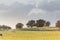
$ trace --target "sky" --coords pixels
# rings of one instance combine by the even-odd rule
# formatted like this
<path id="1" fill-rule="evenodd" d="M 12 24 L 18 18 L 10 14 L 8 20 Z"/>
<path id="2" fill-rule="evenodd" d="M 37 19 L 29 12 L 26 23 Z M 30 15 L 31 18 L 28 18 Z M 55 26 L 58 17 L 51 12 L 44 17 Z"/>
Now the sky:
<path id="1" fill-rule="evenodd" d="M 51 26 L 55 26 L 56 21 L 60 19 L 60 0 L 0 0 L 0 24 L 3 25 L 7 25 L 13 27 L 11 28 L 15 28 L 15 26 L 17 23 L 21 23 L 26 24 L 28 21 L 34 19 L 32 20 L 44 19 L 51 22 Z"/>

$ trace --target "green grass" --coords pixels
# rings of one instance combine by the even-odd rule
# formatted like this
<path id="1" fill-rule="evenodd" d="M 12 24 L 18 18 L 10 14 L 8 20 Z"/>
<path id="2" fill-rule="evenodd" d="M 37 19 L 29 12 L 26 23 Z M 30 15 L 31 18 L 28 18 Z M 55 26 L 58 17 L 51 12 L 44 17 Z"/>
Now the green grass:
<path id="1" fill-rule="evenodd" d="M 3 34 L 2 38 L 0 35 L 0 40 L 60 40 L 60 31 L 15 31 L 17 32 L 9 31 L 4 31 L 0 32 L 1 33 Z"/>

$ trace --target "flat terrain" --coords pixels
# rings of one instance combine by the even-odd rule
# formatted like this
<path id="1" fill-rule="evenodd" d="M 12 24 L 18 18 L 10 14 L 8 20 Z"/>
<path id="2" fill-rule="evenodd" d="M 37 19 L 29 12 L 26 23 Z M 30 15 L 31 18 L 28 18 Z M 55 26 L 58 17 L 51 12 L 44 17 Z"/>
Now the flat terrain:
<path id="1" fill-rule="evenodd" d="M 14 32 L 10 31 L 5 31 L 1 32 L 0 33 L 4 34 L 2 35 L 4 36 L 0 36 L 0 40 L 60 40 L 60 31 L 18 31 Z"/>

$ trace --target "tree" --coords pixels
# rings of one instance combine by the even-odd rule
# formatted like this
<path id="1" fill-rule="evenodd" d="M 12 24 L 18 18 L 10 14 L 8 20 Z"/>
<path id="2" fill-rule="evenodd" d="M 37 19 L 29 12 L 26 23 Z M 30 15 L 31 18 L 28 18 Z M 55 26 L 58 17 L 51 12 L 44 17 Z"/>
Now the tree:
<path id="1" fill-rule="evenodd" d="M 6 29 L 10 29 L 12 28 L 6 25 L 2 25 L 3 28 Z"/>
<path id="2" fill-rule="evenodd" d="M 36 26 L 39 27 L 43 27 L 45 23 L 45 20 L 41 19 L 40 19 L 36 21 Z"/>
<path id="3" fill-rule="evenodd" d="M 46 23 L 46 26 L 50 26 L 50 22 L 48 20 Z"/>
<path id="4" fill-rule="evenodd" d="M 2 25 L 1 27 L 0 25 L 0 30 L 8 30 L 12 28 L 6 25 Z"/>
<path id="5" fill-rule="evenodd" d="M 34 26 L 35 22 L 35 20 L 31 20 L 29 21 L 28 21 L 27 25 L 26 23 L 27 26 L 32 28 Z"/>
<path id="6" fill-rule="evenodd" d="M 24 25 L 21 23 L 17 23 L 16 25 L 16 29 L 20 29 L 23 28 Z"/>
<path id="7" fill-rule="evenodd" d="M 60 20 L 58 20 L 56 24 L 57 25 L 55 26 L 60 28 Z"/>

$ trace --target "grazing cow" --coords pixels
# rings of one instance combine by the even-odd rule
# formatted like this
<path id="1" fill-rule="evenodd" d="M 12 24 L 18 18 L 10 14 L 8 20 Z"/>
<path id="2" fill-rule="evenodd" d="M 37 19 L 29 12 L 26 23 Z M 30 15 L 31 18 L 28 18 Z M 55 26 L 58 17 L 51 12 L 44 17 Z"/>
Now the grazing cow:
<path id="1" fill-rule="evenodd" d="M 1 37 L 3 35 L 1 34 L 0 34 Z"/>

